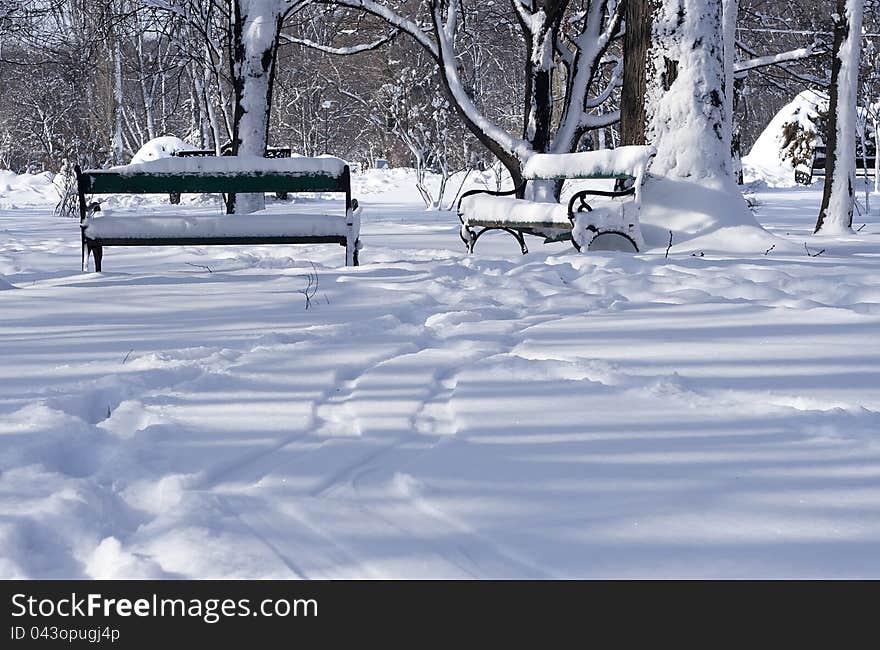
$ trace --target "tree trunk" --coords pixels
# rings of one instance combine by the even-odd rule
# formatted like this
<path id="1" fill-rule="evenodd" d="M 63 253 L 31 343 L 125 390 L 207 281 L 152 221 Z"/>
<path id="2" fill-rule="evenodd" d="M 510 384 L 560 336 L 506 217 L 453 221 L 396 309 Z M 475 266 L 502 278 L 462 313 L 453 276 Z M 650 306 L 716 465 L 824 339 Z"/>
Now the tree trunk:
<path id="1" fill-rule="evenodd" d="M 735 183 L 731 153 L 732 131 L 730 84 L 728 80 L 732 71 L 724 40 L 730 29 L 724 10 L 733 6 L 729 0 L 648 0 L 651 11 L 651 37 L 647 55 L 646 92 L 646 138 L 657 150 L 643 194 L 642 220 L 663 232 L 672 232 L 679 242 L 682 235 L 697 235 L 738 226 L 759 227 Z M 739 242 L 731 240 L 724 246 L 737 246 Z M 746 231 L 738 230 L 738 238 Z"/>
<path id="2" fill-rule="evenodd" d="M 874 160 L 874 194 L 880 193 L 880 122 L 877 118 L 875 112 L 875 116 L 872 121 L 873 121 L 874 130 L 873 137 L 875 155 Z M 876 103 L 873 109 L 876 113 L 877 107 Z"/>
<path id="3" fill-rule="evenodd" d="M 729 123 L 731 143 L 731 168 L 738 186 L 744 182 L 741 158 L 741 131 L 736 115 L 736 110 L 739 93 L 737 87 L 734 71 L 736 56 L 736 27 L 739 9 L 739 0 L 723 0 L 722 10 L 723 14 L 724 77 L 725 103 L 725 110 Z"/>
<path id="4" fill-rule="evenodd" d="M 646 118 L 645 105 L 647 56 L 651 34 L 651 20 L 652 8 L 649 0 L 626 0 L 626 5 L 624 47 L 624 71 L 621 101 L 621 145 L 644 145 L 646 141 Z"/>
<path id="5" fill-rule="evenodd" d="M 113 33 L 112 55 L 114 68 L 113 83 L 113 116 L 114 128 L 112 138 L 112 147 L 113 161 L 116 166 L 124 164 L 123 116 L 124 104 L 123 82 L 120 39 L 118 33 Z"/>
<path id="6" fill-rule="evenodd" d="M 747 100 L 742 91 L 744 84 L 744 79 L 734 79 L 733 86 L 733 114 L 732 137 L 731 144 L 734 176 L 738 185 L 744 185 L 744 171 L 742 161 L 742 127 L 747 111 Z"/>
<path id="7" fill-rule="evenodd" d="M 656 173 L 682 178 L 729 176 L 731 171 L 730 151 L 731 131 L 725 91 L 725 55 L 723 43 L 723 0 L 650 0 L 653 9 L 651 46 L 648 53 L 647 90 L 647 138 L 659 150 L 653 168 Z"/>
<path id="8" fill-rule="evenodd" d="M 555 44 L 559 36 L 560 23 L 569 2 L 547 0 L 534 3 L 536 10 L 528 23 L 520 19 L 525 41 L 528 45 L 525 66 L 525 98 L 523 138 L 535 153 L 547 153 L 552 143 L 554 98 Z M 558 201 L 561 183 L 542 181 L 530 181 L 524 195 L 531 200 L 554 203 Z"/>
<path id="9" fill-rule="evenodd" d="M 826 154 L 826 172 L 822 204 L 814 233 L 844 233 L 851 232 L 854 204 L 854 187 L 855 179 L 857 96 L 864 0 L 837 0 L 833 51 L 829 114 L 825 136 Z"/>
<path id="10" fill-rule="evenodd" d="M 267 146 L 269 123 L 278 39 L 284 15 L 282 3 L 253 0 L 234 0 L 231 29 L 232 59 L 232 79 L 235 96 L 232 150 L 233 155 L 264 156 Z M 265 208 L 264 193 L 232 195 L 226 210 L 237 213 L 253 212 Z"/>

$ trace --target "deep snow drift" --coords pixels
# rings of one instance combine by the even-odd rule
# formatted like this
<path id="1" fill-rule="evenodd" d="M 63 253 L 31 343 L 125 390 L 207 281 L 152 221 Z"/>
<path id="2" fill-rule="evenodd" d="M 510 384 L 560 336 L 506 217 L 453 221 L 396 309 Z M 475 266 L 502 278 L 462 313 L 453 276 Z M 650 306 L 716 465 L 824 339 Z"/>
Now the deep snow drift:
<path id="1" fill-rule="evenodd" d="M 819 205 L 819 188 L 763 191 L 754 197 L 771 241 L 742 242 L 740 252 L 723 254 L 681 243 L 665 258 L 665 245 L 641 254 L 575 254 L 567 244 L 539 245 L 524 258 L 509 235 L 487 235 L 474 257 L 464 255 L 455 214 L 424 212 L 406 171 L 355 177 L 364 208 L 362 267 L 341 268 L 339 246 L 107 248 L 104 274 L 80 274 L 77 221 L 52 216 L 51 206 L 0 211 L 0 276 L 16 288 L 0 292 L 0 577 L 108 577 L 287 578 L 366 577 L 880 577 L 880 277 L 880 223 L 872 216 L 859 234 L 835 239 L 809 236 Z M 185 197 L 183 209 L 199 214 L 219 210 L 219 203 Z M 299 199 L 306 213 L 322 198 Z"/>

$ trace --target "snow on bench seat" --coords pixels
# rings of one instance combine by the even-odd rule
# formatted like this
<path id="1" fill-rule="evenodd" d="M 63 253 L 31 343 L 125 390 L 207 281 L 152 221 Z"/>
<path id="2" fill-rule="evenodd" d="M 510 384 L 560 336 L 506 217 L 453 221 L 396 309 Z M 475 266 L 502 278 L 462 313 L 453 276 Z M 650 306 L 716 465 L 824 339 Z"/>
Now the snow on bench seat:
<path id="1" fill-rule="evenodd" d="M 260 238 L 301 237 L 345 237 L 349 229 L 344 215 L 291 213 L 287 214 L 263 214 L 256 213 L 245 215 L 189 216 L 170 215 L 140 216 L 115 215 L 91 217 L 84 230 L 87 238 L 94 240 L 185 239 Z"/>
<path id="2" fill-rule="evenodd" d="M 600 150 L 566 154 L 534 154 L 523 167 L 523 177 L 528 180 L 534 180 L 606 178 L 637 179 L 642 175 L 650 159 L 656 152 L 655 147 L 634 145 L 608 150 Z"/>
<path id="3" fill-rule="evenodd" d="M 287 158 L 267 158 L 255 156 L 208 156 L 204 157 L 175 157 L 113 167 L 106 170 L 90 170 L 86 173 L 105 171 L 123 175 L 136 175 L 140 174 L 173 176 L 191 174 L 214 176 L 239 176 L 266 174 L 342 176 L 347 164 L 344 160 L 331 156 L 310 157 L 294 156 Z"/>
<path id="4" fill-rule="evenodd" d="M 467 224 L 479 226 L 493 224 L 497 224 L 504 227 L 526 227 L 558 229 L 566 229 L 571 227 L 567 206 L 557 203 L 541 203 L 521 200 L 514 197 L 501 197 L 484 194 L 463 197 L 460 204 L 461 215 Z"/>
<path id="5" fill-rule="evenodd" d="M 501 197 L 483 194 L 477 194 L 462 198 L 460 205 L 460 213 L 465 222 L 470 226 L 498 225 L 505 227 L 525 227 L 553 229 L 571 229 L 572 223 L 568 210 L 568 203 L 547 203 L 527 201 L 513 197 Z M 590 201 L 592 211 L 584 214 L 586 219 L 598 226 L 620 228 L 624 224 L 637 218 L 632 201 L 603 197 L 593 197 Z"/>

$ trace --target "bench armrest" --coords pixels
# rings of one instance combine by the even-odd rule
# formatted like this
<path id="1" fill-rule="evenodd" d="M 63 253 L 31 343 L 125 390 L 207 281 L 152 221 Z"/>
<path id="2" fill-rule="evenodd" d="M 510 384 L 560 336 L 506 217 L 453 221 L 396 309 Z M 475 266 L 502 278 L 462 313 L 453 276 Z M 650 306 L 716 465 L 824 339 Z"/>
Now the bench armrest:
<path id="1" fill-rule="evenodd" d="M 589 189 L 581 190 L 572 195 L 568 203 L 568 210 L 569 218 L 573 220 L 573 216 L 575 213 L 575 203 L 581 203 L 577 207 L 577 212 L 582 210 L 591 211 L 592 209 L 585 199 L 590 196 L 598 196 L 612 198 L 616 198 L 635 195 L 635 185 L 625 190 L 619 191 L 593 190 Z"/>
<path id="2" fill-rule="evenodd" d="M 509 196 L 516 195 L 521 196 L 525 188 L 525 184 L 522 184 L 512 189 L 504 191 L 497 191 L 477 189 L 468 191 L 462 194 L 462 195 L 459 199 L 457 207 L 459 214 L 461 211 L 461 202 L 466 198 L 471 196 L 483 194 L 491 196 Z"/>

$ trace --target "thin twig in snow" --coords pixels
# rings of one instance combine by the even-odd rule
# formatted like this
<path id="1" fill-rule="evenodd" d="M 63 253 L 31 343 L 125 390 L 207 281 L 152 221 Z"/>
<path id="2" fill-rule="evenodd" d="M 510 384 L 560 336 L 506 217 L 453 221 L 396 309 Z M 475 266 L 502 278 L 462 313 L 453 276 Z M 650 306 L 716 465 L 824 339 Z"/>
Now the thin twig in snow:
<path id="1" fill-rule="evenodd" d="M 195 267 L 201 268 L 206 270 L 210 273 L 213 273 L 212 269 L 208 266 L 189 262 L 184 262 L 188 265 Z"/>
<path id="2" fill-rule="evenodd" d="M 820 250 L 816 253 L 812 253 L 805 242 L 804 244 L 806 252 L 810 257 L 817 257 L 821 255 L 825 252 L 826 249 L 822 249 Z"/>
<path id="3" fill-rule="evenodd" d="M 775 249 L 775 244 L 774 244 L 769 248 L 764 252 L 764 254 L 765 256 L 769 254 L 771 251 Z"/>
<path id="4" fill-rule="evenodd" d="M 314 272 L 307 275 L 307 285 L 305 289 L 298 290 L 305 298 L 305 309 L 307 310 L 310 308 L 312 299 L 317 293 L 319 283 L 317 270 L 313 262 L 310 262 Z"/>
<path id="5" fill-rule="evenodd" d="M 669 240 L 668 245 L 666 249 L 665 258 L 668 259 L 669 252 L 671 248 L 673 241 L 673 233 L 670 229 L 669 234 Z"/>
<path id="6" fill-rule="evenodd" d="M 856 231 L 857 232 L 862 232 L 860 231 L 866 227 L 866 224 L 862 224 Z"/>
<path id="7" fill-rule="evenodd" d="M 125 356 L 122 362 L 122 365 L 126 365 L 125 364 L 129 358 L 133 351 L 133 349 L 132 349 L 128 351 L 128 352 Z"/>

